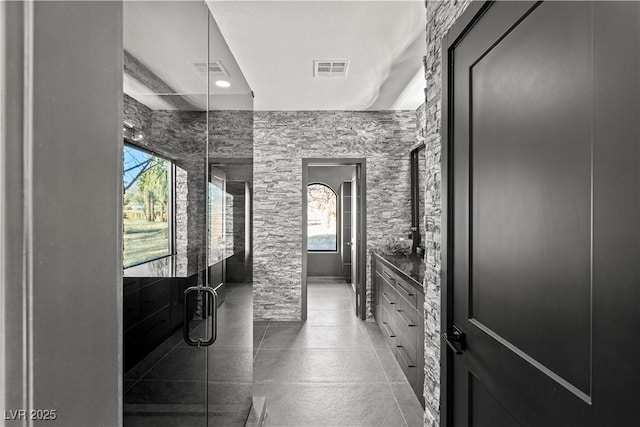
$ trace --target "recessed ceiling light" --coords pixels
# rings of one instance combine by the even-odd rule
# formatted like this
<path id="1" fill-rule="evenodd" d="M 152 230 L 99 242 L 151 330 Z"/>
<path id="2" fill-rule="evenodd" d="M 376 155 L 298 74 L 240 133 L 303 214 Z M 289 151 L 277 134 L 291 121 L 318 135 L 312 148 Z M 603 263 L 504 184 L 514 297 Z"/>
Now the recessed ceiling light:
<path id="1" fill-rule="evenodd" d="M 223 88 L 227 88 L 231 86 L 231 85 L 228 81 L 224 80 L 219 80 L 215 82 L 216 86 Z"/>

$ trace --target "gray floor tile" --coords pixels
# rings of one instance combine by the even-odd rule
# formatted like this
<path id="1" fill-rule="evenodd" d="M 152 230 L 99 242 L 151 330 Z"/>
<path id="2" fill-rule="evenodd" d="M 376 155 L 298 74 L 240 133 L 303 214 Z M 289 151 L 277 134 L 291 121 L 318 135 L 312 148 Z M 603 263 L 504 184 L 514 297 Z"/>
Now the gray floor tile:
<path id="1" fill-rule="evenodd" d="M 357 326 L 361 321 L 356 317 L 355 312 L 351 309 L 346 310 L 326 311 L 321 311 L 309 310 L 308 313 L 307 325 L 312 326 Z"/>
<path id="2" fill-rule="evenodd" d="M 424 411 L 417 397 L 408 382 L 398 383 L 389 384 L 397 400 L 398 404 L 408 426 L 409 427 L 423 427 L 424 423 L 423 419 Z"/>
<path id="3" fill-rule="evenodd" d="M 383 370 L 389 382 L 393 383 L 395 382 L 408 383 L 408 382 L 403 372 L 391 350 L 387 347 L 388 348 L 376 348 L 375 351 L 377 355 Z"/>
<path id="4" fill-rule="evenodd" d="M 217 337 L 211 348 L 230 347 L 235 347 L 252 348 L 253 344 L 253 324 L 241 324 L 239 325 L 233 325 L 218 328 Z"/>
<path id="5" fill-rule="evenodd" d="M 372 343 L 375 348 L 388 348 L 388 345 L 384 338 L 383 334 L 376 322 L 363 322 L 362 324 L 368 335 Z"/>
<path id="6" fill-rule="evenodd" d="M 308 302 L 308 310 L 320 311 L 321 310 L 331 311 L 346 310 L 352 310 L 353 306 L 352 302 L 348 299 L 344 298 L 339 299 L 331 297 L 318 297 L 316 298 L 310 298 Z"/>
<path id="7" fill-rule="evenodd" d="M 235 382 L 252 384 L 253 378 L 253 353 L 252 348 L 214 348 L 209 352 L 208 369 L 208 374 L 209 381 Z"/>
<path id="8" fill-rule="evenodd" d="M 259 347 L 266 331 L 267 327 L 265 326 L 258 326 L 254 325 L 253 328 L 253 347 L 256 351 Z"/>
<path id="9" fill-rule="evenodd" d="M 371 346 L 364 330 L 358 326 L 354 327 L 317 326 L 305 325 L 300 327 L 276 328 L 269 327 L 266 333 L 262 344 L 262 348 L 290 349 L 301 348 L 370 348 Z"/>
<path id="10" fill-rule="evenodd" d="M 372 322 L 362 322 L 354 316 L 352 302 L 353 292 L 345 282 L 313 279 L 308 282 L 308 318 L 306 322 L 269 322 L 260 349 L 254 357 L 254 395 L 267 395 L 268 426 L 380 426 L 389 427 L 422 426 L 423 410 L 377 325 Z"/>
<path id="11" fill-rule="evenodd" d="M 375 387 L 365 384 L 272 384 L 254 386 L 254 394 L 267 396 L 268 422 L 269 426 L 318 426 L 327 427 L 331 426 L 404 427 L 405 423 L 388 384 L 381 384 Z"/>
<path id="12" fill-rule="evenodd" d="M 202 405 L 191 405 L 187 404 L 171 405 L 139 404 L 126 404 L 124 408 L 124 425 L 128 427 L 205 427 L 208 421 L 208 426 L 240 427 L 244 427 L 250 410 L 250 405 L 233 405 L 215 404 L 206 406 Z"/>
<path id="13" fill-rule="evenodd" d="M 175 348 L 150 371 L 147 374 L 144 379 L 180 380 L 189 381 L 203 381 L 205 373 L 206 353 L 204 348 L 200 348 L 188 346 L 179 346 Z"/>
<path id="14" fill-rule="evenodd" d="M 167 414 L 150 414 L 142 412 L 124 412 L 123 423 L 123 427 L 206 427 L 206 419 L 204 413 L 198 414 L 185 414 L 181 408 L 176 408 L 174 412 Z"/>
<path id="15" fill-rule="evenodd" d="M 305 325 L 307 323 L 304 321 L 266 321 L 268 322 L 268 326 L 269 328 L 290 327 L 301 327 Z"/>
<path id="16" fill-rule="evenodd" d="M 275 350 L 261 349 L 254 362 L 254 382 L 308 382 L 325 383 L 329 382 L 338 383 L 387 383 L 377 358 L 372 350 L 360 349 L 351 350 L 319 349 Z"/>
<path id="17" fill-rule="evenodd" d="M 155 349 L 150 353 L 141 361 L 128 371 L 125 373 L 124 378 L 127 379 L 140 379 L 151 369 L 163 358 L 172 350 L 172 347 L 168 347 L 160 346 Z"/>
<path id="18" fill-rule="evenodd" d="M 134 380 L 124 379 L 123 382 L 123 393 L 126 394 L 128 390 L 130 390 L 135 384 L 138 380 Z"/>
<path id="19" fill-rule="evenodd" d="M 203 381 L 181 381 L 159 380 L 139 380 L 124 396 L 124 403 L 139 403 L 165 405 L 168 404 L 202 404 L 204 408 L 206 391 L 206 383 Z"/>
<path id="20" fill-rule="evenodd" d="M 251 348 L 234 348 L 224 347 L 218 348 L 210 347 L 207 352 L 205 348 L 189 347 L 176 347 L 147 374 L 143 379 L 170 380 L 198 381 L 205 377 L 205 358 L 208 352 L 208 376 L 210 381 L 218 381 L 252 383 L 253 352 Z"/>

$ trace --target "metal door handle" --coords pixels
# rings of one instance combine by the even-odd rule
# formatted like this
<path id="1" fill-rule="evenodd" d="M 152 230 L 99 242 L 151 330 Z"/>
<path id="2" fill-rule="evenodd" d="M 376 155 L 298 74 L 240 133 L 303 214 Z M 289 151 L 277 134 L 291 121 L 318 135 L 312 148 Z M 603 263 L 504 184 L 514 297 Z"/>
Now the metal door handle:
<path id="1" fill-rule="evenodd" d="M 217 337 L 217 293 L 212 287 L 193 286 L 186 289 L 184 293 L 185 298 L 183 315 L 184 320 L 183 329 L 183 339 L 188 345 L 197 347 L 210 346 L 216 341 Z M 194 292 L 203 292 L 204 295 L 210 295 L 211 297 L 213 322 L 212 332 L 210 338 L 206 341 L 200 338 L 196 340 L 191 339 L 190 334 L 190 309 L 189 300 L 190 302 L 189 294 Z M 208 315 L 209 310 L 205 311 Z M 205 308 L 206 306 L 206 298 L 205 300 Z"/>
<path id="2" fill-rule="evenodd" d="M 456 325 L 452 325 L 451 332 L 446 332 L 442 335 L 447 345 L 453 350 L 455 354 L 459 354 L 463 353 L 466 344 L 465 335 Z"/>

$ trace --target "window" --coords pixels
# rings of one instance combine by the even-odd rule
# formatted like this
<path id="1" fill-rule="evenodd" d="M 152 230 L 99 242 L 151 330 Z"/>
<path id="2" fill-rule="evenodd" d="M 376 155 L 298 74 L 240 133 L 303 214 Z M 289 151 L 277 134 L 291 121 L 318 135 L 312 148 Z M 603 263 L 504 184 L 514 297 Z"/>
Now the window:
<path id="1" fill-rule="evenodd" d="M 123 264 L 125 268 L 169 255 L 172 250 L 171 240 L 172 226 L 172 184 L 173 166 L 170 161 L 133 146 L 125 144 L 124 149 L 124 167 L 123 184 L 124 188 L 123 211 Z"/>
<path id="2" fill-rule="evenodd" d="M 314 183 L 307 186 L 307 228 L 308 232 L 307 249 L 310 251 L 337 251 L 337 195 L 328 185 Z"/>

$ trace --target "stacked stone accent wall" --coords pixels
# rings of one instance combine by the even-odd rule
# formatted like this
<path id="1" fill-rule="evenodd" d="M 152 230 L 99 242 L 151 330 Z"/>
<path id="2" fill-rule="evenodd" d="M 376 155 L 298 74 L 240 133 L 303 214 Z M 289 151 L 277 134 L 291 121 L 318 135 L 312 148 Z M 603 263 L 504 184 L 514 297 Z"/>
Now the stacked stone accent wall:
<path id="1" fill-rule="evenodd" d="M 180 197 L 176 201 L 176 250 L 180 253 L 188 253 L 189 262 L 199 269 L 204 266 L 204 250 L 206 243 L 206 194 L 205 190 L 206 168 L 205 164 L 206 150 L 206 117 L 204 112 L 192 111 L 169 111 L 159 110 L 152 112 L 151 134 L 150 140 L 158 153 L 166 155 L 175 162 L 176 166 L 186 171 L 186 203 L 180 203 Z M 185 185 L 178 180 L 177 187 Z"/>
<path id="2" fill-rule="evenodd" d="M 425 209 L 426 223 L 426 271 L 424 287 L 425 293 L 424 313 L 425 317 L 425 376 L 424 393 L 426 405 L 424 419 L 424 427 L 435 427 L 440 425 L 440 317 L 441 287 L 440 277 L 441 265 L 440 240 L 441 208 L 441 114 L 442 85 L 441 74 L 442 61 L 441 42 L 442 38 L 469 4 L 471 0 L 457 0 L 455 1 L 427 1 L 426 7 L 427 21 L 427 49 L 425 65 L 425 76 L 427 84 L 425 112 L 425 138 L 427 162 L 426 193 L 426 205 Z"/>
<path id="3" fill-rule="evenodd" d="M 367 164 L 366 186 L 367 194 L 367 250 L 374 249 L 384 237 L 406 237 L 410 230 L 410 171 L 409 150 L 415 143 L 416 111 L 364 112 L 324 111 L 306 111 L 302 112 L 255 112 L 254 120 L 254 320 L 301 320 L 302 244 L 302 158 L 366 158 Z M 371 315 L 370 259 L 367 255 L 367 312 Z"/>
<path id="4" fill-rule="evenodd" d="M 215 159 L 236 158 L 249 158 L 253 157 L 253 111 L 213 111 L 209 113 L 209 158 L 215 160 Z"/>

